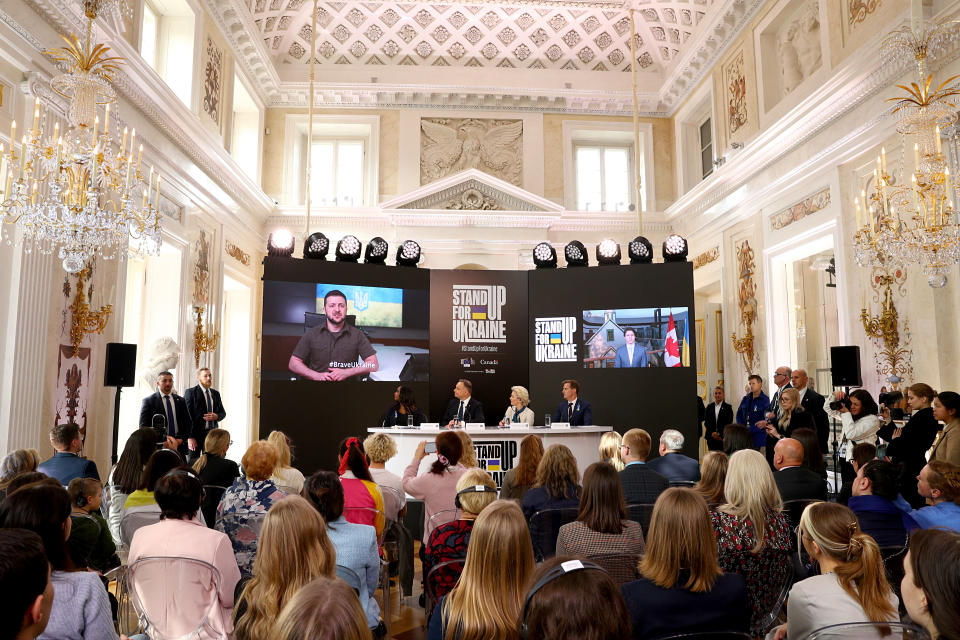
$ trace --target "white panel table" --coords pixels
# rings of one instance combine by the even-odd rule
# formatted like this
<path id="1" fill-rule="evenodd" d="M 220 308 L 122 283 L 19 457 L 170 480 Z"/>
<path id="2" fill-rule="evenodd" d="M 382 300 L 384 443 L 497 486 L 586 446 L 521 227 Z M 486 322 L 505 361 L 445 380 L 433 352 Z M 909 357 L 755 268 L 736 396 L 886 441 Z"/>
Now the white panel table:
<path id="1" fill-rule="evenodd" d="M 570 448 L 577 461 L 578 469 L 581 475 L 588 465 L 599 460 L 599 444 L 602 434 L 614 428 L 605 426 L 586 426 L 567 429 L 535 428 L 466 428 L 467 432 L 473 439 L 479 464 L 491 474 L 499 488 L 506 471 L 514 467 L 518 456 L 520 442 L 527 434 L 535 434 L 541 437 L 545 448 L 553 444 L 563 444 Z M 387 433 L 397 442 L 398 454 L 385 464 L 387 469 L 401 477 L 405 468 L 412 460 L 418 444 L 421 440 L 434 441 L 438 431 L 424 431 L 414 428 L 369 428 L 369 433 Z M 426 470 L 436 459 L 435 454 L 428 454 L 421 463 L 421 472 Z"/>

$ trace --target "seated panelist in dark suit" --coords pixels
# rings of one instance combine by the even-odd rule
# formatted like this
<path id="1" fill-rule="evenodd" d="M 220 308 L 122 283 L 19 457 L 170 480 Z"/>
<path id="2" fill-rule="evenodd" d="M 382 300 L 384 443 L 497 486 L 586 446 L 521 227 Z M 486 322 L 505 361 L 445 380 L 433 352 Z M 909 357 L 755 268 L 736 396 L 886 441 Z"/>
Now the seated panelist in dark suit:
<path id="1" fill-rule="evenodd" d="M 621 455 L 626 465 L 619 474 L 624 493 L 625 503 L 630 504 L 654 504 L 661 493 L 669 488 L 669 480 L 649 467 L 645 461 L 650 452 L 652 441 L 646 430 L 634 428 L 624 434 L 621 444 Z"/>
<path id="2" fill-rule="evenodd" d="M 636 343 L 636 330 L 629 327 L 624 330 L 624 337 L 626 344 L 617 348 L 614 364 L 614 368 L 639 368 L 648 366 L 648 361 L 646 349 L 643 345 Z"/>
<path id="3" fill-rule="evenodd" d="M 715 401 L 706 407 L 704 418 L 704 437 L 709 450 L 723 450 L 723 428 L 734 421 L 732 406 L 724 401 L 725 392 L 722 387 L 717 386 L 713 393 Z"/>
<path id="4" fill-rule="evenodd" d="M 808 386 L 808 377 L 806 371 L 802 369 L 798 369 L 791 372 L 791 385 L 798 393 L 800 397 L 800 405 L 812 418 L 818 438 L 821 452 L 829 452 L 828 443 L 830 431 L 828 416 L 824 408 L 825 398 Z"/>
<path id="5" fill-rule="evenodd" d="M 564 398 L 555 412 L 553 418 L 553 422 L 566 422 L 573 426 L 583 426 L 592 425 L 592 407 L 590 403 L 579 398 L 579 381 L 569 379 L 562 382 L 562 394 Z"/>
<path id="6" fill-rule="evenodd" d="M 212 376 L 209 368 L 204 367 L 198 370 L 197 376 L 198 384 L 185 390 L 184 399 L 193 421 L 193 432 L 199 445 L 197 455 L 204 450 L 204 443 L 206 435 L 211 430 L 218 427 L 218 423 L 225 419 L 226 413 L 222 403 L 220 394 L 217 390 L 212 388 Z"/>
<path id="7" fill-rule="evenodd" d="M 684 443 L 684 437 L 679 431 L 672 429 L 666 429 L 660 436 L 659 457 L 649 462 L 649 467 L 672 482 L 695 482 L 700 480 L 700 467 L 698 461 L 680 453 Z"/>
<path id="8" fill-rule="evenodd" d="M 143 399 L 139 420 L 139 427 L 151 427 L 153 416 L 157 414 L 165 416 L 167 428 L 167 436 L 166 447 L 177 451 L 185 458 L 190 450 L 196 451 L 199 447 L 197 440 L 197 435 L 194 431 L 194 424 L 184 398 L 173 392 L 173 376 L 168 370 L 158 374 L 157 385 L 158 391 Z"/>
<path id="9" fill-rule="evenodd" d="M 785 501 L 803 499 L 812 499 L 827 500 L 827 486 L 825 478 L 819 474 L 803 466 L 803 446 L 799 441 L 792 438 L 782 438 L 777 442 L 774 452 L 774 478 L 782 499 Z"/>
<path id="10" fill-rule="evenodd" d="M 448 427 L 452 427 L 469 422 L 485 422 L 483 406 L 480 402 L 472 397 L 472 383 L 466 379 L 459 379 L 454 388 L 455 399 L 450 402 L 443 416 L 441 423 Z"/>

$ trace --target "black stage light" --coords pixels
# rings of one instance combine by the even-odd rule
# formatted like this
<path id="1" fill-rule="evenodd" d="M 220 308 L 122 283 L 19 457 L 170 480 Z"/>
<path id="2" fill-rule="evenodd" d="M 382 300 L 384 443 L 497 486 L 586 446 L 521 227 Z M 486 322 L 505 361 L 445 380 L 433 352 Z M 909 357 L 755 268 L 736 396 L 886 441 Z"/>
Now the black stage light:
<path id="1" fill-rule="evenodd" d="M 401 266 L 416 267 L 420 261 L 421 255 L 421 250 L 420 246 L 416 241 L 410 240 L 404 240 L 398 248 L 396 256 L 396 265 Z"/>
<path id="2" fill-rule="evenodd" d="M 354 235 L 347 235 L 338 242 L 336 249 L 336 261 L 341 262 L 358 262 L 361 254 L 361 243 Z"/>
<path id="3" fill-rule="evenodd" d="M 687 240 L 677 234 L 671 234 L 664 241 L 662 247 L 662 255 L 664 262 L 685 262 L 687 258 L 688 252 Z"/>
<path id="4" fill-rule="evenodd" d="M 618 265 L 621 260 L 621 249 L 619 244 L 612 239 L 607 238 L 601 241 L 596 247 L 596 258 L 599 265 Z"/>
<path id="5" fill-rule="evenodd" d="M 303 252 L 304 258 L 320 260 L 325 260 L 329 249 L 329 240 L 322 232 L 315 232 L 307 237 L 304 243 Z"/>
<path id="6" fill-rule="evenodd" d="M 295 239 L 292 233 L 286 229 L 277 229 L 269 234 L 268 241 L 268 256 L 275 257 L 289 257 L 293 255 Z"/>
<path id="7" fill-rule="evenodd" d="M 567 267 L 579 267 L 588 266 L 588 255 L 585 247 L 582 242 L 575 240 L 569 243 L 565 246 L 564 253 Z"/>
<path id="8" fill-rule="evenodd" d="M 375 237 L 366 245 L 364 262 L 367 264 L 384 264 L 388 253 L 388 244 L 382 237 Z"/>
<path id="9" fill-rule="evenodd" d="M 653 259 L 652 245 L 644 236 L 637 236 L 628 244 L 628 253 L 631 264 L 644 264 L 651 263 Z"/>
<path id="10" fill-rule="evenodd" d="M 536 268 L 539 269 L 556 268 L 558 263 L 556 250 L 549 242 L 540 242 L 533 250 L 533 257 Z"/>

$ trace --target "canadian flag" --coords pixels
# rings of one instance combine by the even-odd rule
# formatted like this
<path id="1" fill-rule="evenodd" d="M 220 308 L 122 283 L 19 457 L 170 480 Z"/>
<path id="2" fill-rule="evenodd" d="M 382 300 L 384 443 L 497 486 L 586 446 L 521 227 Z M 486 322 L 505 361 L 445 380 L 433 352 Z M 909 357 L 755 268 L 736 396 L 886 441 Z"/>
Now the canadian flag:
<path id="1" fill-rule="evenodd" d="M 682 366 L 679 347 L 674 319 L 671 311 L 669 319 L 668 330 L 665 345 L 664 358 L 664 362 L 667 367 L 678 367 Z"/>

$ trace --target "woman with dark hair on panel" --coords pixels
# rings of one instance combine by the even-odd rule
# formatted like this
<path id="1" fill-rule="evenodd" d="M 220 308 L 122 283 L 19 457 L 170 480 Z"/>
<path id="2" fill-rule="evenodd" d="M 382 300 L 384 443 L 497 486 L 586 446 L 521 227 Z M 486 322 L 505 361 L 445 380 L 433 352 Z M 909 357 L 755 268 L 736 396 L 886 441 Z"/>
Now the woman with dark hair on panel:
<path id="1" fill-rule="evenodd" d="M 395 426 L 404 427 L 408 426 L 408 418 L 412 417 L 413 421 L 413 426 L 419 426 L 426 419 L 423 413 L 416 403 L 414 392 L 411 388 L 404 385 L 399 385 L 394 392 L 394 403 L 387 409 L 383 421 L 383 427 L 393 427 Z"/>

